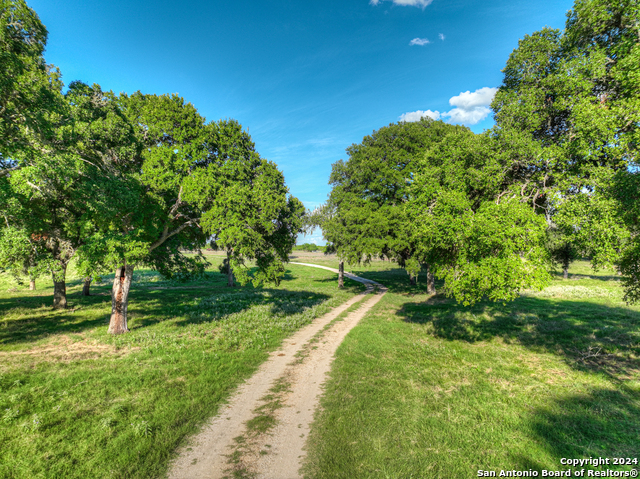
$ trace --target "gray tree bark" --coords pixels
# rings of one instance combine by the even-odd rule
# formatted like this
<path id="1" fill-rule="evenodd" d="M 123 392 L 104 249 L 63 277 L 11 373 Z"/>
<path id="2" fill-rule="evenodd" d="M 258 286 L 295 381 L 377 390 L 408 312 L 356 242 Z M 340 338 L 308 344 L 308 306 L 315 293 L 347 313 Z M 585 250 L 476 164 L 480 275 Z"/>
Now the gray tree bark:
<path id="1" fill-rule="evenodd" d="M 340 289 L 344 288 L 344 261 L 341 259 L 339 262 L 339 271 L 338 282 L 338 286 Z"/>
<path id="2" fill-rule="evenodd" d="M 82 294 L 84 296 L 90 296 L 90 287 L 92 280 L 92 278 L 93 277 L 89 276 L 85 278 L 84 279 Z"/>
<path id="3" fill-rule="evenodd" d="M 54 286 L 53 309 L 64 309 L 67 307 L 66 288 L 66 264 L 63 264 L 62 271 L 58 274 L 52 273 Z"/>
<path id="4" fill-rule="evenodd" d="M 227 286 L 230 287 L 234 287 L 235 285 L 232 267 L 231 266 L 231 258 L 233 250 L 228 248 L 227 253 Z"/>
<path id="5" fill-rule="evenodd" d="M 429 267 L 427 271 L 427 293 L 430 294 L 436 294 L 435 282 L 435 278 L 433 273 L 431 272 Z"/>
<path id="6" fill-rule="evenodd" d="M 128 296 L 132 279 L 133 269 L 133 265 L 122 265 L 116 270 L 114 280 L 112 291 L 112 312 L 108 332 L 112 334 L 121 334 L 129 331 L 127 323 Z"/>
<path id="7" fill-rule="evenodd" d="M 30 291 L 36 290 L 36 283 L 35 279 L 31 279 L 30 282 L 29 286 L 29 290 L 32 290 Z"/>

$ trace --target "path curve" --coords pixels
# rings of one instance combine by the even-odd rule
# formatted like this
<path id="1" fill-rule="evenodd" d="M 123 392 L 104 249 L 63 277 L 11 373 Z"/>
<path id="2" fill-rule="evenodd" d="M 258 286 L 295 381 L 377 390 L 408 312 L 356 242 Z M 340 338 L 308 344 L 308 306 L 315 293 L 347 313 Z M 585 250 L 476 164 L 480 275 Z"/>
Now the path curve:
<path id="1" fill-rule="evenodd" d="M 238 388 L 228 401 L 200 432 L 190 440 L 190 445 L 181 449 L 178 457 L 171 465 L 168 477 L 172 479 L 220 479 L 234 475 L 229 469 L 240 468 L 258 478 L 271 479 L 300 479 L 299 469 L 306 453 L 303 449 L 322 391 L 322 386 L 330 369 L 335 352 L 346 335 L 386 292 L 386 288 L 380 284 L 349 273 L 344 274 L 351 279 L 365 284 L 367 289 L 295 333 L 284 341 L 279 349 L 271 353 L 269 359 L 262 364 L 254 375 Z M 254 411 L 265 404 L 264 399 L 275 384 L 284 379 L 288 385 L 287 390 L 278 397 L 281 407 L 274 412 L 277 421 L 275 427 L 264 434 L 253 436 L 241 455 L 236 456 L 236 464 L 229 464 L 230 455 L 238 450 L 238 438 L 248 436 L 246 423 L 258 414 Z M 358 309 L 349 313 L 344 320 L 335 322 L 322 332 L 332 321 L 358 302 L 362 302 Z M 337 269 L 306 263 L 290 263 L 304 266 L 320 268 L 338 273 Z M 310 343 L 318 334 L 322 334 L 316 342 Z M 304 358 L 296 360 L 296 355 L 302 353 Z M 374 295 L 374 286 L 378 286 L 378 293 Z"/>

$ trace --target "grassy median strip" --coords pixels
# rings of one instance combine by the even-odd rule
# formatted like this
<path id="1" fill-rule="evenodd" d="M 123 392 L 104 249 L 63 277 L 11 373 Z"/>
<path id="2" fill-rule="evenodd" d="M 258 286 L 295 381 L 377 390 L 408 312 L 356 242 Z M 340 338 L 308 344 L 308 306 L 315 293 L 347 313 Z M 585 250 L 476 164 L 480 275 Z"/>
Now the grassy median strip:
<path id="1" fill-rule="evenodd" d="M 567 470 L 560 458 L 619 457 L 638 457 L 640 435 L 640 308 L 624 305 L 618 277 L 609 271 L 594 275 L 583 262 L 572 267 L 570 280 L 558 279 L 543 292 L 528 293 L 508 305 L 486 303 L 464 308 L 441 296 L 430 297 L 402 285 L 400 273 L 370 270 L 357 273 L 390 286 L 390 291 L 354 329 L 340 346 L 311 436 L 305 478 L 454 478 L 477 477 L 477 470 Z"/>
<path id="2" fill-rule="evenodd" d="M 359 284 L 350 282 L 346 291 L 338 291 L 335 273 L 292 265 L 280 288 L 225 288 L 223 276 L 213 271 L 206 280 L 183 284 L 164 281 L 152 272 L 140 271 L 132 289 L 129 312 L 131 333 L 113 338 L 106 333 L 110 306 L 110 284 L 94 285 L 91 297 L 81 297 L 82 280 L 72 277 L 68 289 L 70 308 L 64 311 L 52 311 L 50 286 L 43 281 L 36 291 L 15 290 L 7 275 L 0 278 L 0 478 L 64 477 L 69 478 L 144 478 L 162 476 L 176 448 L 208 418 L 213 415 L 232 389 L 252 372 L 285 337 L 363 289 Z"/>

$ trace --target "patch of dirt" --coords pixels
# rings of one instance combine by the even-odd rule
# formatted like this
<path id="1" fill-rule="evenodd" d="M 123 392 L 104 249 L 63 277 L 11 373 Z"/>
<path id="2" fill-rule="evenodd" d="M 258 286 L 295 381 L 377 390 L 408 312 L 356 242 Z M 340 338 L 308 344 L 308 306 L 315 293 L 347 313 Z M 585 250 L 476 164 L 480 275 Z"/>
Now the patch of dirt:
<path id="1" fill-rule="evenodd" d="M 220 412 L 192 439 L 187 447 L 182 448 L 169 473 L 171 479 L 194 479 L 198 478 L 219 479 L 226 477 L 251 477 L 267 479 L 293 479 L 301 477 L 298 472 L 306 454 L 304 447 L 322 391 L 322 386 L 330 369 L 336 350 L 348 333 L 385 293 L 386 288 L 372 281 L 350 275 L 352 279 L 366 284 L 367 290 L 300 330 L 283 343 L 245 384 L 241 385 L 226 405 L 221 406 Z M 360 307 L 341 320 L 330 324 L 351 306 L 360 301 Z M 301 263 L 293 263 L 330 270 L 337 273 L 333 268 Z M 285 391 L 277 388 L 284 380 L 287 386 Z M 277 407 L 268 406 L 277 400 Z M 256 431 L 256 424 L 265 425 Z M 380 290 L 374 294 L 375 284 Z"/>
<path id="2" fill-rule="evenodd" d="M 51 342 L 43 345 L 27 349 L 0 352 L 0 361 L 20 360 L 22 358 L 28 358 L 38 362 L 69 362 L 84 359 L 95 359 L 110 355 L 118 356 L 129 353 L 129 350 L 117 350 L 115 346 L 102 344 L 93 340 L 80 339 L 65 335 L 58 335 Z"/>

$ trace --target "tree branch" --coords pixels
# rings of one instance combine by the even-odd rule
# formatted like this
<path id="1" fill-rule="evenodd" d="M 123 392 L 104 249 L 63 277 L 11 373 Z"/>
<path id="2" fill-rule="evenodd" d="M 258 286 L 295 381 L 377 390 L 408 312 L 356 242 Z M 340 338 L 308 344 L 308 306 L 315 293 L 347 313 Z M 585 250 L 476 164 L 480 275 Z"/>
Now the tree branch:
<path id="1" fill-rule="evenodd" d="M 23 165 L 19 165 L 9 168 L 7 168 L 0 170 L 0 177 L 3 177 L 8 175 L 13 171 L 20 169 L 22 166 Z"/>
<path id="2" fill-rule="evenodd" d="M 169 219 L 173 219 L 175 214 L 182 203 L 181 197 L 183 190 L 182 184 L 179 190 L 178 197 L 175 204 L 172 207 L 169 213 Z"/>
<path id="3" fill-rule="evenodd" d="M 163 233 L 160 238 L 149 247 L 149 253 L 155 249 L 164 243 L 166 240 L 175 235 L 178 234 L 186 228 L 193 225 L 200 227 L 198 223 L 195 219 L 191 219 L 177 228 L 177 229 L 169 233 L 168 230 L 168 225 L 164 227 Z"/>
<path id="4" fill-rule="evenodd" d="M 26 182 L 28 185 L 42 193 L 42 192 L 41 188 L 34 184 L 29 181 L 26 181 Z"/>

